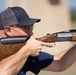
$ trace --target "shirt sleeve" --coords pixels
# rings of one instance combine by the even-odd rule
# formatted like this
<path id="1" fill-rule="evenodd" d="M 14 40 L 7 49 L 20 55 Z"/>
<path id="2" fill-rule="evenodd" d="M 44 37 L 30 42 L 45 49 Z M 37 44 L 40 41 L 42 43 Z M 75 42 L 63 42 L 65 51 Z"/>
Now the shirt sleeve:
<path id="1" fill-rule="evenodd" d="M 30 62 L 32 63 L 30 67 L 30 71 L 36 74 L 37 74 L 41 71 L 40 70 L 46 67 L 51 64 L 54 58 L 54 56 L 44 52 L 41 52 L 40 55 L 35 58 L 32 58 L 34 59 Z"/>
<path id="2" fill-rule="evenodd" d="M 54 55 L 48 54 L 50 53 L 42 52 L 38 55 L 40 56 L 34 57 L 32 57 L 30 56 L 24 66 L 21 71 L 26 72 L 26 71 L 30 71 L 36 74 L 37 74 L 44 68 L 50 65 L 52 62 L 54 58 Z"/>

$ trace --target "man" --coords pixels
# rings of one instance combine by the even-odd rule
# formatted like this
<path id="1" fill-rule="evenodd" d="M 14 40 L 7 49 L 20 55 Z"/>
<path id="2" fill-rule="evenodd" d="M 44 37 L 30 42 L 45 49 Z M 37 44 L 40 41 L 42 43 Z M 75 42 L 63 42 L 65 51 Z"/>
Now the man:
<path id="1" fill-rule="evenodd" d="M 30 18 L 24 9 L 20 7 L 9 7 L 0 14 L 0 38 L 8 37 L 21 36 L 31 36 L 30 38 L 23 46 L 19 47 L 19 44 L 15 46 L 11 45 L 12 46 L 8 45 L 4 45 L 0 43 L 0 52 L 5 51 L 6 51 L 5 53 L 9 52 L 7 51 L 8 49 L 11 53 L 11 51 L 15 51 L 15 49 L 18 50 L 17 52 L 13 54 L 8 57 L 5 58 L 0 61 L 0 74 L 3 75 L 25 75 L 27 71 L 30 71 L 36 74 L 38 74 L 42 69 L 47 71 L 51 71 L 58 72 L 63 71 L 67 69 L 69 67 L 75 62 L 76 58 L 76 45 L 75 45 L 71 48 L 62 52 L 57 55 L 52 55 L 41 51 L 43 46 L 52 47 L 52 44 L 51 43 L 47 43 L 36 40 L 37 37 L 34 36 L 32 31 L 34 26 L 34 23 L 38 22 L 41 20 L 39 19 Z"/>

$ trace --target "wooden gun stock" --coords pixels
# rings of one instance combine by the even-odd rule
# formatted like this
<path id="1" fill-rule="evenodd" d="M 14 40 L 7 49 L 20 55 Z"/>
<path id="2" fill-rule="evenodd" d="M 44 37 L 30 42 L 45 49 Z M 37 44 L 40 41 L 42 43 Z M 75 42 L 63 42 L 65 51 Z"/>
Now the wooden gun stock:
<path id="1" fill-rule="evenodd" d="M 48 43 L 52 42 L 55 42 L 57 38 L 56 39 L 56 34 L 50 34 L 46 36 L 43 36 L 43 37 L 36 39 L 43 42 L 50 42 Z"/>

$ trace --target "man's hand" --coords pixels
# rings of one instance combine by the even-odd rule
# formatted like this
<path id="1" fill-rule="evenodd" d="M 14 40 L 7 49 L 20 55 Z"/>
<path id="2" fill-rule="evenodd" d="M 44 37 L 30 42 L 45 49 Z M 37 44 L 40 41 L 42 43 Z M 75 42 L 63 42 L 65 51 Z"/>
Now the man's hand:
<path id="1" fill-rule="evenodd" d="M 41 52 L 43 46 L 50 47 L 52 47 L 52 44 L 51 43 L 47 43 L 36 40 L 36 37 L 35 36 L 31 36 L 31 38 L 26 42 L 26 46 L 29 47 L 30 55 L 33 56 L 38 56 L 39 54 L 39 52 Z"/>

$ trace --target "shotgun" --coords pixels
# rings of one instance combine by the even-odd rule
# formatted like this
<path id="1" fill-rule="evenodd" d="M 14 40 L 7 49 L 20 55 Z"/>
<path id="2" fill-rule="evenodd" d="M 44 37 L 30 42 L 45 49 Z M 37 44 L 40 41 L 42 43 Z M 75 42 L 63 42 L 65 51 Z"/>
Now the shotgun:
<path id="1" fill-rule="evenodd" d="M 26 44 L 26 41 L 31 37 L 29 36 L 30 37 L 24 36 L 15 36 L 15 37 L 1 38 L 0 39 L 0 48 L 1 46 L 0 53 L 0 62 L 3 58 L 4 59 L 9 56 L 16 53 L 22 46 Z M 63 31 L 50 34 L 48 34 L 45 36 L 38 38 L 36 39 L 43 42 L 52 42 L 50 43 L 57 42 L 75 42 L 76 40 L 76 30 L 69 30 L 67 31 Z"/>
<path id="2" fill-rule="evenodd" d="M 76 40 L 76 30 L 71 30 L 67 31 L 57 32 L 52 34 L 48 34 L 45 36 L 38 38 L 36 39 L 43 42 L 67 42 L 65 41 L 75 42 Z M 15 37 L 1 38 L 0 41 L 2 44 L 14 44 L 26 42 L 30 37 L 31 36 L 27 37 L 29 36 L 15 36 Z"/>

